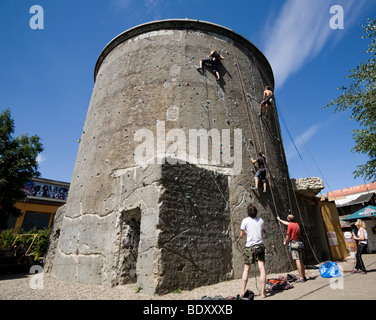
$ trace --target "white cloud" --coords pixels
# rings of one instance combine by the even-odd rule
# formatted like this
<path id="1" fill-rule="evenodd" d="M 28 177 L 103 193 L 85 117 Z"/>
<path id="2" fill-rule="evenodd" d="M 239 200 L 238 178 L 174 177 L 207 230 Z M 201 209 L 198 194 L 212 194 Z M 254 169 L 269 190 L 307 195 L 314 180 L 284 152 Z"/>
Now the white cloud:
<path id="1" fill-rule="evenodd" d="M 288 0 L 283 7 L 277 18 L 273 20 L 269 18 L 268 21 L 270 25 L 265 26 L 263 50 L 273 69 L 276 81 L 276 86 L 281 87 L 288 78 L 290 76 L 296 72 L 309 60 L 317 56 L 332 36 L 337 44 L 339 40 L 355 21 L 365 3 L 363 0 L 349 0 L 345 2 L 341 1 L 340 4 L 344 10 L 344 16 L 345 26 L 343 30 L 332 30 L 329 25 L 330 19 L 334 16 L 328 11 L 332 5 L 338 4 L 338 0 Z"/>
<path id="2" fill-rule="evenodd" d="M 46 160 L 46 157 L 41 154 L 38 154 L 36 160 L 38 164 L 40 164 Z"/>
<path id="3" fill-rule="evenodd" d="M 141 0 L 137 1 L 133 0 L 112 0 L 112 5 L 115 9 L 124 11 L 130 9 L 130 8 L 132 4 L 143 7 L 142 8 L 141 10 L 140 8 L 138 13 L 142 13 L 143 16 L 147 15 L 151 17 L 150 19 L 152 19 L 156 20 L 161 19 L 162 15 L 164 2 L 160 0 Z"/>
<path id="4" fill-rule="evenodd" d="M 311 126 L 305 131 L 297 137 L 295 138 L 293 142 L 289 143 L 288 147 L 286 149 L 286 157 L 288 161 L 293 159 L 294 157 L 298 155 L 297 150 L 296 151 L 297 148 L 300 154 L 303 147 L 305 148 L 305 143 L 307 146 L 307 143 L 310 139 L 314 137 L 315 134 L 319 131 L 322 126 L 319 124 L 315 124 Z"/>

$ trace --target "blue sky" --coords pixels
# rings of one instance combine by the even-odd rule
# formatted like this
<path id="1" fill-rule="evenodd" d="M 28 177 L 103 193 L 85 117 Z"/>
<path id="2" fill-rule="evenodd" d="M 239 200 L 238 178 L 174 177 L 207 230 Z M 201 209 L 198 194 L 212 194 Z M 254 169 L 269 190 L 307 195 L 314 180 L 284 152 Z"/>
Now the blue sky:
<path id="1" fill-rule="evenodd" d="M 70 182 L 82 131 L 94 84 L 93 75 L 96 61 L 103 48 L 116 36 L 126 30 L 140 24 L 155 20 L 178 18 L 198 19 L 222 25 L 240 34 L 256 45 L 270 61 L 275 75 L 277 106 L 280 116 L 283 139 L 291 178 L 318 176 L 323 178 L 327 187 L 323 192 L 363 184 L 363 179 L 354 179 L 352 174 L 357 165 L 366 162 L 366 156 L 352 153 L 353 143 L 351 130 L 357 129 L 357 124 L 349 119 L 349 113 L 336 113 L 321 108 L 340 94 L 336 88 L 346 84 L 345 76 L 367 57 L 365 53 L 367 42 L 361 38 L 363 31 L 360 24 L 365 24 L 367 17 L 376 17 L 376 0 L 265 0 L 202 1 L 198 0 L 64 0 L 0 0 L 0 36 L 2 47 L 0 54 L 0 111 L 10 107 L 16 128 L 15 136 L 25 133 L 40 136 L 45 149 L 39 158 L 41 177 Z M 341 5 L 344 13 L 344 29 L 330 29 L 330 21 L 336 13 L 329 13 L 332 5 Z M 44 29 L 32 29 L 29 24 L 34 15 L 29 9 L 34 5 L 43 7 Z M 291 141 L 290 135 L 299 151 L 299 155 Z"/>

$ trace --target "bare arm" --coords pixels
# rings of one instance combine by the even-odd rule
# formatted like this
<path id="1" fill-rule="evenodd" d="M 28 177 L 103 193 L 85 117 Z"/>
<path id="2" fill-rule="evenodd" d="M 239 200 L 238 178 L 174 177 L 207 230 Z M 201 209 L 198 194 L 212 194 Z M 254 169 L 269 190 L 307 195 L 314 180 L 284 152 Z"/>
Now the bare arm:
<path id="1" fill-rule="evenodd" d="M 279 218 L 281 217 L 277 216 L 277 220 L 283 224 L 287 226 L 289 225 L 289 222 L 281 219 Z"/>
<path id="2" fill-rule="evenodd" d="M 284 245 L 287 245 L 288 244 L 290 240 L 290 237 L 287 233 L 285 240 L 284 241 Z"/>

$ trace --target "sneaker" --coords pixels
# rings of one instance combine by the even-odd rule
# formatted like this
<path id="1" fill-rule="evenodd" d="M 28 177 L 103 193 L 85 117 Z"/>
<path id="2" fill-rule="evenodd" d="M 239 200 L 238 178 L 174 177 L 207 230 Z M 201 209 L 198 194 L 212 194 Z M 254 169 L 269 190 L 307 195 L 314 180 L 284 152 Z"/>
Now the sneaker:
<path id="1" fill-rule="evenodd" d="M 256 190 L 259 189 L 253 186 L 251 188 L 252 190 Z"/>
<path id="2" fill-rule="evenodd" d="M 262 115 L 262 113 L 259 113 L 258 116 L 261 117 Z"/>
<path id="3" fill-rule="evenodd" d="M 350 273 L 355 274 L 353 273 L 358 273 L 358 271 L 359 270 L 355 269 Z"/>
<path id="4" fill-rule="evenodd" d="M 264 190 L 263 189 L 263 193 L 266 193 L 268 191 Z"/>

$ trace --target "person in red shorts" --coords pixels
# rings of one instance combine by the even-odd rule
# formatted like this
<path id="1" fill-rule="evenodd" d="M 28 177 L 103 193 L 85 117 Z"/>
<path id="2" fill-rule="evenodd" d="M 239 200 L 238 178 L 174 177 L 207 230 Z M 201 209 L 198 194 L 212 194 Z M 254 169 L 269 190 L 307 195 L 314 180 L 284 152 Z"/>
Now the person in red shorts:
<path id="1" fill-rule="evenodd" d="M 276 219 L 283 224 L 288 226 L 287 231 L 286 237 L 284 241 L 284 245 L 289 245 L 289 247 L 293 260 L 295 260 L 298 271 L 299 272 L 300 282 L 304 282 L 307 280 L 305 274 L 305 267 L 303 262 L 302 255 L 303 244 L 300 240 L 300 229 L 299 224 L 295 222 L 295 217 L 291 214 L 287 216 L 287 221 L 282 220 L 278 215 Z"/>

